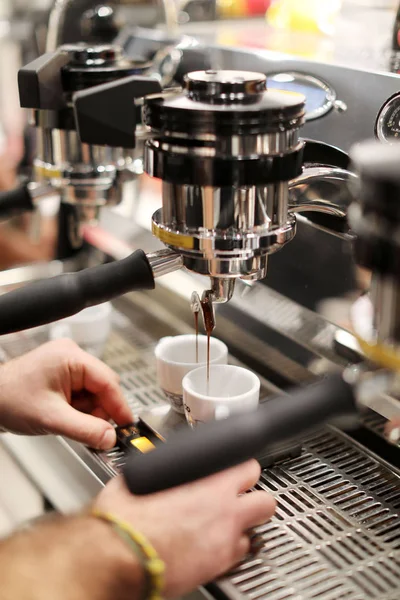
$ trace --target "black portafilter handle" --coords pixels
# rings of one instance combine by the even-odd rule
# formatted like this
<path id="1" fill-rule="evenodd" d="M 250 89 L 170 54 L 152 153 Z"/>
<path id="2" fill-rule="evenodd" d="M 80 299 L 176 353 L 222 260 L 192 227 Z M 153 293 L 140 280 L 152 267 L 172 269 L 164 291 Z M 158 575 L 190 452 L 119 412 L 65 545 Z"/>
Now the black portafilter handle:
<path id="1" fill-rule="evenodd" d="M 282 396 L 269 400 L 255 411 L 204 424 L 193 430 L 185 428 L 169 438 L 166 444 L 162 444 L 147 454 L 129 456 L 122 474 L 131 493 L 141 495 L 154 493 L 197 480 L 241 463 L 276 445 L 289 439 L 298 438 L 327 422 L 332 422 L 340 418 L 341 424 L 353 425 L 357 414 L 355 394 L 351 385 L 345 382 L 340 374 L 335 374 L 313 385 L 295 390 L 287 396 Z"/>
<path id="2" fill-rule="evenodd" d="M 0 335 L 11 333 L 50 323 L 77 313 L 88 307 L 103 303 L 128 292 L 154 289 L 155 283 L 152 268 L 145 253 L 141 250 L 137 250 L 125 259 L 86 269 L 76 273 L 64 274 L 51 278 L 33 283 L 0 296 Z"/>
<path id="3" fill-rule="evenodd" d="M 33 211 L 35 207 L 27 185 L 21 185 L 20 187 L 0 193 L 0 219 L 3 219 L 26 212 Z"/>

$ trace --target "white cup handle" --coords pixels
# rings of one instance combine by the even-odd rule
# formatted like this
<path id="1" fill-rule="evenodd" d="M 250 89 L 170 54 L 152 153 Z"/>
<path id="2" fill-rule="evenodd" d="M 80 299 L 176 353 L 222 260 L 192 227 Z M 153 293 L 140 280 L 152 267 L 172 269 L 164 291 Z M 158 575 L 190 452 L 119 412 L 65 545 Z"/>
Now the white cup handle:
<path id="1" fill-rule="evenodd" d="M 218 404 L 215 406 L 214 413 L 214 419 L 216 420 L 220 420 L 228 418 L 231 414 L 231 412 L 228 405 L 224 403 L 225 404 Z"/>

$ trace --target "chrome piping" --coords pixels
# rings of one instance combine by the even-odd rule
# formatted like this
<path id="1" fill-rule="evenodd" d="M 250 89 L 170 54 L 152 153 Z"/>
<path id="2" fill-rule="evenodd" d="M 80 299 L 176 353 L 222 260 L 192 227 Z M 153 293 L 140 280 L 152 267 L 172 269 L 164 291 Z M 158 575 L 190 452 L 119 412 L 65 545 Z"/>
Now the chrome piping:
<path id="1" fill-rule="evenodd" d="M 311 215 L 304 216 L 298 215 L 299 220 L 306 221 L 312 226 L 329 232 L 335 235 L 349 239 L 353 237 L 350 227 L 344 223 L 348 216 L 349 209 L 352 199 L 350 188 L 351 183 L 358 180 L 358 176 L 353 172 L 336 167 L 322 166 L 312 166 L 304 168 L 302 174 L 289 182 L 289 205 L 288 209 L 290 213 L 321 213 L 333 219 L 322 223 L 318 220 L 314 223 Z M 342 221 L 342 228 L 337 226 Z"/>
<path id="2" fill-rule="evenodd" d="M 154 279 L 170 273 L 177 271 L 183 267 L 183 257 L 179 254 L 169 249 L 163 249 L 156 252 L 147 254 L 147 258 L 153 271 Z"/>

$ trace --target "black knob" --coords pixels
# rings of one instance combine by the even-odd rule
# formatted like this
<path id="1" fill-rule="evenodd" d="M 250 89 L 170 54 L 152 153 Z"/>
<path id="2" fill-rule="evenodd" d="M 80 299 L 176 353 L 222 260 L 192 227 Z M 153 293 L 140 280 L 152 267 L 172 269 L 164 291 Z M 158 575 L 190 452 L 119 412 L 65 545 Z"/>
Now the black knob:
<path id="1" fill-rule="evenodd" d="M 123 26 L 123 22 L 117 18 L 113 7 L 106 5 L 100 5 L 85 12 L 82 17 L 81 22 L 81 30 L 83 38 L 88 42 L 93 43 L 109 43 L 114 40 Z"/>
<path id="2" fill-rule="evenodd" d="M 147 95 L 161 92 L 161 86 L 158 80 L 148 77 L 134 75 L 113 82 L 101 85 L 77 93 L 73 96 L 76 123 L 81 142 L 89 144 L 128 148 L 135 148 L 135 130 L 138 118 L 137 109 L 134 103 L 134 98 L 142 98 Z"/>
<path id="3" fill-rule="evenodd" d="M 64 90 L 69 93 L 75 92 L 106 83 L 124 78 L 130 75 L 143 74 L 150 68 L 150 63 L 144 60 L 132 60 L 127 58 L 122 50 L 118 45 L 102 44 L 95 45 L 82 44 L 73 46 L 67 46 L 70 56 L 70 62 L 63 70 L 62 77 Z"/>

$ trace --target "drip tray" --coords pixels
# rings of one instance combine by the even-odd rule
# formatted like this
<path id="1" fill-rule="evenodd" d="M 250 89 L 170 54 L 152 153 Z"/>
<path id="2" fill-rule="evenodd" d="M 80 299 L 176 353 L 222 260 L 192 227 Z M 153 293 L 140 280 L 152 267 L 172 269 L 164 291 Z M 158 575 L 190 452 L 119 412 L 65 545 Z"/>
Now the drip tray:
<path id="1" fill-rule="evenodd" d="M 270 522 L 259 528 L 265 542 L 259 557 L 244 562 L 234 571 L 211 586 L 217 592 L 235 600 L 339 600 L 362 600 L 367 599 L 400 600 L 400 476 L 385 463 L 378 460 L 341 432 L 327 428 L 304 441 L 300 456 L 286 460 L 264 471 L 257 487 L 270 492 L 277 500 L 277 513 Z M 135 412 L 165 406 L 164 398 L 156 383 L 154 360 L 154 344 L 166 332 L 154 332 L 150 335 L 139 318 L 129 319 L 117 311 L 114 316 L 113 330 L 104 358 L 105 362 L 120 374 L 125 396 Z M 46 340 L 46 333 L 40 330 L 36 333 L 9 335 L 1 341 L 4 359 L 19 355 Z M 108 452 L 93 453 L 96 462 L 112 476 L 118 473 L 125 460 L 123 452 L 116 448 Z M 368 415 L 366 425 L 379 434 L 383 426 L 382 419 Z M 265 395 L 273 390 L 264 386 Z"/>

